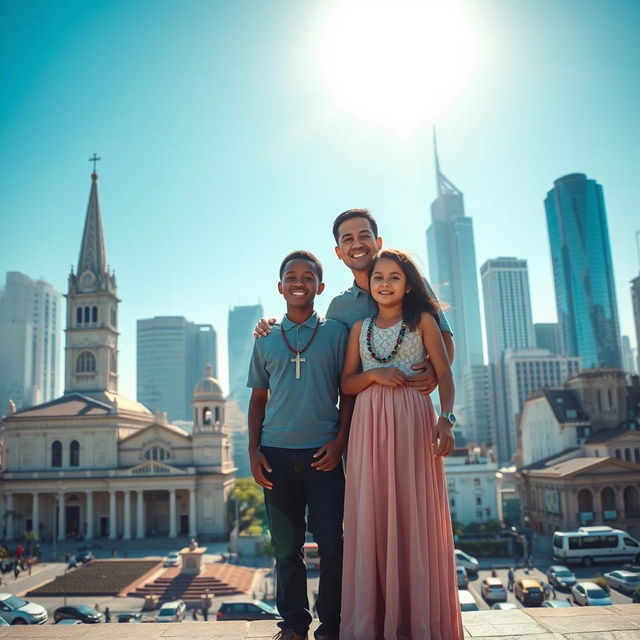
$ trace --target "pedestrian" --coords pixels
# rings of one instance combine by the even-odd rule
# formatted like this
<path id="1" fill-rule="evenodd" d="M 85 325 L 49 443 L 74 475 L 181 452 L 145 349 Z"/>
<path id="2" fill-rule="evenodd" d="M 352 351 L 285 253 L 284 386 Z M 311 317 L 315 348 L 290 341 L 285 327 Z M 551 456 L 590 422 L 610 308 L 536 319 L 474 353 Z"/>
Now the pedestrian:
<path id="1" fill-rule="evenodd" d="M 508 589 L 511 593 L 512 592 L 514 588 L 515 576 L 514 568 L 510 567 L 507 575 L 508 579 Z"/>
<path id="2" fill-rule="evenodd" d="M 194 621 L 198 621 L 199 620 L 197 610 L 195 607 L 192 610 L 192 618 Z"/>
<path id="3" fill-rule="evenodd" d="M 497 577 L 497 573 L 495 569 L 493 567 L 491 570 L 491 577 L 495 578 Z"/>
<path id="4" fill-rule="evenodd" d="M 205 606 L 203 606 L 201 611 L 202 613 L 203 620 L 206 622 L 208 621 L 208 608 Z"/>
<path id="5" fill-rule="evenodd" d="M 545 600 L 547 600 L 551 599 L 551 595 L 552 595 L 554 600 L 556 597 L 556 593 L 554 588 L 549 581 L 548 581 L 544 583 L 544 588 L 543 586 Z"/>
<path id="6" fill-rule="evenodd" d="M 14 563 L 14 576 L 15 580 L 17 580 L 20 573 L 19 561 L 18 563 L 17 559 Z"/>
<path id="7" fill-rule="evenodd" d="M 105 623 L 110 623 L 111 621 L 111 613 L 109 607 L 105 607 L 104 615 L 105 621 Z"/>
<path id="8" fill-rule="evenodd" d="M 18 544 L 17 548 L 16 549 L 16 557 L 20 563 L 22 561 L 24 553 L 24 549 L 21 544 Z"/>
<path id="9" fill-rule="evenodd" d="M 29 576 L 31 576 L 32 570 L 32 562 L 31 558 L 27 558 L 26 563 L 27 568 Z"/>

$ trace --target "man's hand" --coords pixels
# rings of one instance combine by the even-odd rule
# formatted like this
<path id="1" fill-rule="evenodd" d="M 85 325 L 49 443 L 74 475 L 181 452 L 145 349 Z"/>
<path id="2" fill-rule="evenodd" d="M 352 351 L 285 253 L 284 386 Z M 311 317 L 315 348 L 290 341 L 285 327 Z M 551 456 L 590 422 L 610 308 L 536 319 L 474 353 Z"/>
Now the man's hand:
<path id="1" fill-rule="evenodd" d="M 342 438 L 338 437 L 328 442 L 319 449 L 313 456 L 317 460 L 310 465 L 315 469 L 321 471 L 332 471 L 340 464 L 342 455 L 346 447 L 346 444 Z"/>
<path id="2" fill-rule="evenodd" d="M 453 433 L 453 428 L 450 422 L 444 418 L 440 417 L 436 423 L 433 434 L 433 444 L 435 448 L 435 455 L 445 457 L 449 455 L 453 451 L 455 444 L 455 437 Z"/>
<path id="3" fill-rule="evenodd" d="M 271 490 L 273 487 L 273 483 L 265 477 L 263 469 L 270 473 L 272 470 L 265 455 L 258 449 L 249 451 L 251 470 L 256 483 L 267 490 Z"/>
<path id="4" fill-rule="evenodd" d="M 412 370 L 420 371 L 420 373 L 411 376 L 407 378 L 408 385 L 414 388 L 424 395 L 430 395 L 436 387 L 438 383 L 434 368 L 427 356 L 425 360 L 412 366 Z"/>
<path id="5" fill-rule="evenodd" d="M 374 382 L 385 386 L 398 387 L 405 386 L 407 381 L 407 377 L 405 374 L 395 367 L 379 367 L 381 368 L 370 369 L 369 372 L 372 375 Z"/>
<path id="6" fill-rule="evenodd" d="M 271 332 L 273 325 L 278 321 L 274 318 L 266 319 L 262 317 L 258 322 L 255 328 L 253 333 L 253 337 L 257 339 L 258 338 L 263 337 L 267 335 Z"/>

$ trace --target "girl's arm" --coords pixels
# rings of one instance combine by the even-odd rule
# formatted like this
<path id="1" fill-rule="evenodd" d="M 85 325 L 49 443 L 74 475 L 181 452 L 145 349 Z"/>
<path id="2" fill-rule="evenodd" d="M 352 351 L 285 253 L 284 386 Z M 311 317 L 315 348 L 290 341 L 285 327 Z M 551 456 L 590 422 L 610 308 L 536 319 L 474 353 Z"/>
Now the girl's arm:
<path id="1" fill-rule="evenodd" d="M 404 386 L 407 377 L 395 367 L 379 368 L 370 369 L 365 372 L 361 372 L 361 364 L 359 346 L 359 339 L 363 321 L 358 321 L 353 326 L 350 332 L 341 381 L 342 392 L 347 395 L 354 395 L 362 391 L 373 383 L 377 383 L 390 386 Z"/>

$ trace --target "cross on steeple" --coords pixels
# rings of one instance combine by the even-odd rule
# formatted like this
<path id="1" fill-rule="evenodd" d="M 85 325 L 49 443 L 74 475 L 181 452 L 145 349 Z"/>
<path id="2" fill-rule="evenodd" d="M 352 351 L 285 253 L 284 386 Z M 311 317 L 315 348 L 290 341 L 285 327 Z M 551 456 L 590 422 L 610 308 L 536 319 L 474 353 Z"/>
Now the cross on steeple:
<path id="1" fill-rule="evenodd" d="M 93 162 L 93 172 L 95 175 L 96 171 L 96 162 L 101 160 L 101 158 L 99 157 L 94 153 L 92 158 L 89 159 L 90 162 Z"/>

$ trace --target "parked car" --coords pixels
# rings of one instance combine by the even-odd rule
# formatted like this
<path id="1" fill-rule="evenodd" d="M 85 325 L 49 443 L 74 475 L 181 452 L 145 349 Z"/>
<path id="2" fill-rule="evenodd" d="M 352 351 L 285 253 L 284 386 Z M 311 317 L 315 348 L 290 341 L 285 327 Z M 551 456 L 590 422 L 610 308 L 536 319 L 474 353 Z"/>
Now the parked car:
<path id="1" fill-rule="evenodd" d="M 460 606 L 460 610 L 463 612 L 470 611 L 478 611 L 479 608 L 473 596 L 470 591 L 466 590 L 458 590 L 458 594 Z"/>
<path id="2" fill-rule="evenodd" d="M 479 561 L 474 557 L 467 554 L 458 548 L 454 550 L 456 565 L 460 565 L 464 567 L 469 575 L 477 575 L 479 568 Z"/>
<path id="3" fill-rule="evenodd" d="M 81 620 L 77 619 L 64 618 L 66 619 L 62 619 L 55 623 L 57 625 L 62 625 L 66 626 L 71 625 L 80 625 L 84 623 Z"/>
<path id="4" fill-rule="evenodd" d="M 541 606 L 547 608 L 557 608 L 572 607 L 573 605 L 570 600 L 552 599 L 551 600 L 547 600 L 543 602 Z"/>
<path id="5" fill-rule="evenodd" d="M 507 598 L 507 592 L 501 580 L 495 577 L 487 577 L 482 580 L 481 589 L 481 594 L 487 603 L 497 602 L 506 602 Z"/>
<path id="6" fill-rule="evenodd" d="M 583 582 L 578 582 L 571 590 L 575 603 L 582 606 L 603 606 L 612 604 L 610 597 L 604 589 L 595 583 L 588 581 Z"/>
<path id="7" fill-rule="evenodd" d="M 250 601 L 243 601 L 223 602 L 220 606 L 216 615 L 216 620 L 247 620 L 251 621 L 256 620 L 270 620 L 281 619 L 277 609 L 259 600 L 252 600 Z"/>
<path id="8" fill-rule="evenodd" d="M 54 622 L 57 623 L 63 619 L 77 619 L 84 623 L 99 623 L 103 621 L 103 615 L 93 608 L 87 605 L 71 605 L 58 607 L 53 614 Z"/>
<path id="9" fill-rule="evenodd" d="M 85 550 L 76 554 L 76 561 L 81 563 L 84 565 L 92 561 L 95 557 L 91 550 Z"/>
<path id="10" fill-rule="evenodd" d="M 457 582 L 458 589 L 463 589 L 468 588 L 469 580 L 466 569 L 461 565 L 456 566 Z"/>
<path id="11" fill-rule="evenodd" d="M 605 578 L 609 586 L 614 588 L 623 593 L 632 594 L 636 589 L 640 587 L 640 573 L 626 570 L 618 570 L 606 573 L 602 576 Z"/>
<path id="12" fill-rule="evenodd" d="M 492 610 L 507 610 L 516 609 L 518 608 L 516 604 L 511 602 L 495 602 L 491 607 Z"/>
<path id="13" fill-rule="evenodd" d="M 568 567 L 561 565 L 553 565 L 548 569 L 547 574 L 550 583 L 556 590 L 570 590 L 577 580 L 575 575 Z"/>
<path id="14" fill-rule="evenodd" d="M 141 613 L 137 612 L 122 612 L 117 615 L 117 623 L 142 623 L 143 617 Z"/>
<path id="15" fill-rule="evenodd" d="M 0 617 L 10 624 L 43 624 L 47 621 L 48 617 L 46 609 L 40 605 L 23 599 L 9 593 L 0 593 Z"/>
<path id="16" fill-rule="evenodd" d="M 181 560 L 179 552 L 175 551 L 169 553 L 164 563 L 164 567 L 168 567 L 179 566 Z"/>
<path id="17" fill-rule="evenodd" d="M 632 602 L 640 604 L 640 589 L 634 591 L 632 595 Z"/>
<path id="18" fill-rule="evenodd" d="M 522 604 L 535 605 L 541 605 L 544 599 L 544 595 L 542 587 L 539 581 L 534 579 L 521 579 L 516 581 L 514 588 L 514 595 Z"/>
<path id="19" fill-rule="evenodd" d="M 8 622 L 2 618 L 0 616 L 0 627 L 5 626 L 10 626 Z"/>
<path id="20" fill-rule="evenodd" d="M 183 600 L 176 600 L 163 603 L 156 615 L 156 622 L 180 622 L 185 618 L 186 612 L 186 606 Z"/>

